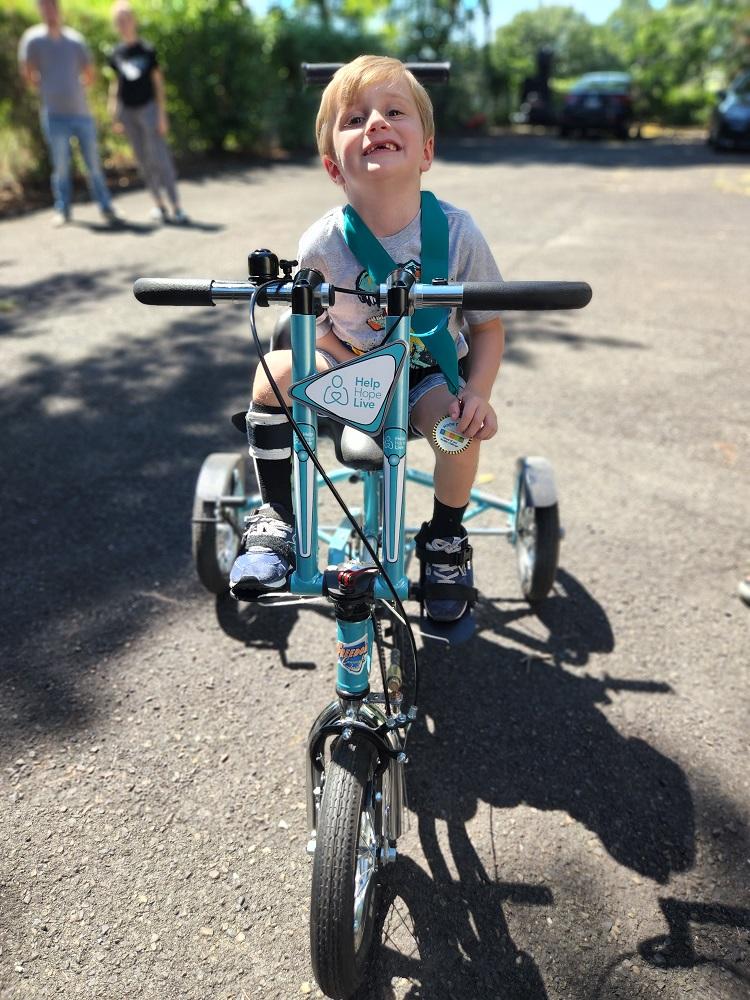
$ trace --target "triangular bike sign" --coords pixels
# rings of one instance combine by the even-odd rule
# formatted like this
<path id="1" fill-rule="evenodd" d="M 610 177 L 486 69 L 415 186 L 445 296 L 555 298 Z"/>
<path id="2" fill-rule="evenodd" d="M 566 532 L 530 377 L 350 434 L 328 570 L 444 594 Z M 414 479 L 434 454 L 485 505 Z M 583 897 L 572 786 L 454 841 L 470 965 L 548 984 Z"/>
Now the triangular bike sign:
<path id="1" fill-rule="evenodd" d="M 293 398 L 315 410 L 372 436 L 377 436 L 381 431 L 392 395 L 409 349 L 405 341 L 397 341 L 322 373 L 317 373 L 292 385 L 289 390 Z"/>

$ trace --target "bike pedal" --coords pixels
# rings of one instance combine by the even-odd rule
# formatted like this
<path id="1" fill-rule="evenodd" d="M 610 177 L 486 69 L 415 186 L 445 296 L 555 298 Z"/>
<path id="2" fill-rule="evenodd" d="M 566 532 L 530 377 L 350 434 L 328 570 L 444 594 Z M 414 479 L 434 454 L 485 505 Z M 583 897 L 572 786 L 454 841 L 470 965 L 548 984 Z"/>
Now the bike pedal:
<path id="1" fill-rule="evenodd" d="M 476 620 L 471 612 L 467 612 L 461 618 L 454 622 L 436 622 L 425 615 L 420 620 L 420 632 L 425 643 L 430 641 L 450 645 L 459 645 L 470 640 L 477 630 Z"/>

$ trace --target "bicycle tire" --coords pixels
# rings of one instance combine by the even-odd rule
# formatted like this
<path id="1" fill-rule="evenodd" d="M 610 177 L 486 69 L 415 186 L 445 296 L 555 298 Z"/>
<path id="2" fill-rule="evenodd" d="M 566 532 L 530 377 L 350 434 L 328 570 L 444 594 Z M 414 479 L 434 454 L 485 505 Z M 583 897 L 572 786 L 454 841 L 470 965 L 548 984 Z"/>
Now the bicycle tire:
<path id="1" fill-rule="evenodd" d="M 544 599 L 553 587 L 559 561 L 560 533 L 559 508 L 557 503 L 543 507 L 536 507 L 532 504 L 526 487 L 522 482 L 519 494 L 519 509 L 517 517 L 516 551 L 520 584 L 524 596 L 529 603 L 535 603 Z"/>
<path id="2" fill-rule="evenodd" d="M 207 487 L 216 498 L 232 495 L 245 495 L 245 458 L 239 453 L 214 453 L 205 460 L 198 482 L 203 489 L 196 488 L 192 516 L 192 552 L 197 574 L 203 586 L 212 594 L 220 595 L 228 591 L 231 566 L 239 551 L 241 537 L 231 522 L 215 522 L 215 499 L 206 499 Z"/>
<path id="3" fill-rule="evenodd" d="M 381 783 L 374 776 L 377 759 L 374 751 L 367 743 L 348 743 L 339 739 L 325 773 L 325 781 L 318 824 L 312 878 L 310 921 L 311 958 L 316 981 L 327 997 L 337 1000 L 348 1000 L 361 983 L 371 950 L 379 895 L 378 876 L 378 856 L 381 840 L 378 831 L 380 814 L 375 801 L 376 787 Z M 355 920 L 357 877 L 368 863 L 363 846 L 363 818 L 367 814 L 374 829 L 370 877 L 360 904 L 361 922 L 358 929 Z M 369 828 L 365 838 L 371 838 Z"/>

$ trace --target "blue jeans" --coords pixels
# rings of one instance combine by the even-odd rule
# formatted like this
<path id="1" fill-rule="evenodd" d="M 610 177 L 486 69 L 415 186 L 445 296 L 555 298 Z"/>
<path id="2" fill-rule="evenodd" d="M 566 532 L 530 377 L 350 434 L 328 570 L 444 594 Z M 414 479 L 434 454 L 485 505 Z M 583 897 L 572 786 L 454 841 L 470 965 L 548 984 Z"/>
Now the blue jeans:
<path id="1" fill-rule="evenodd" d="M 67 115 L 51 114 L 42 111 L 41 124 L 50 152 L 53 168 L 51 183 L 55 210 L 67 216 L 70 212 L 72 187 L 71 170 L 71 138 L 76 137 L 86 166 L 88 187 L 92 198 L 97 201 L 103 213 L 111 210 L 111 199 L 102 170 L 98 153 L 95 123 L 91 115 Z"/>

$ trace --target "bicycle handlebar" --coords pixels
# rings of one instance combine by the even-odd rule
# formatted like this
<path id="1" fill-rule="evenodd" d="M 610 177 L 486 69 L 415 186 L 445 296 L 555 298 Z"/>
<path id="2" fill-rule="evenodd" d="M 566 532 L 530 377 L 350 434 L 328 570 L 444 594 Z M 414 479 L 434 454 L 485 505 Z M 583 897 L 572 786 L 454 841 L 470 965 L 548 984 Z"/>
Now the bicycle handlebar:
<path id="1" fill-rule="evenodd" d="M 451 62 L 418 63 L 407 62 L 404 66 L 422 83 L 443 83 L 449 81 Z M 304 83 L 315 85 L 327 85 L 337 70 L 344 64 L 340 63 L 301 63 Z"/>
<path id="2" fill-rule="evenodd" d="M 583 308 L 590 302 L 592 295 L 591 287 L 585 282 L 559 281 L 516 281 L 499 283 L 487 282 L 473 282 L 463 284 L 462 305 L 463 309 L 480 310 L 490 310 L 495 309 L 528 311 L 574 309 Z"/>
<path id="3" fill-rule="evenodd" d="M 590 286 L 584 282 L 550 281 L 520 281 L 516 282 L 478 282 L 439 285 L 414 284 L 409 293 L 415 308 L 443 307 L 479 310 L 527 311 L 575 309 L 585 307 L 593 297 Z M 134 283 L 134 294 L 139 301 L 146 305 L 212 306 L 219 300 L 248 300 L 258 288 L 250 281 L 229 282 L 206 279 L 166 278 L 162 279 L 140 278 Z M 256 300 L 263 307 L 271 302 L 291 302 L 292 281 L 280 279 L 261 291 Z M 323 305 L 327 307 L 333 286 L 324 284 L 320 288 Z M 383 306 L 387 300 L 387 287 L 383 284 L 374 296 Z"/>
<path id="4" fill-rule="evenodd" d="M 212 287 L 214 283 L 211 279 L 167 278 L 161 279 L 139 278 L 134 284 L 133 289 L 134 295 L 141 303 L 149 305 L 202 306 L 215 306 L 212 295 Z"/>

